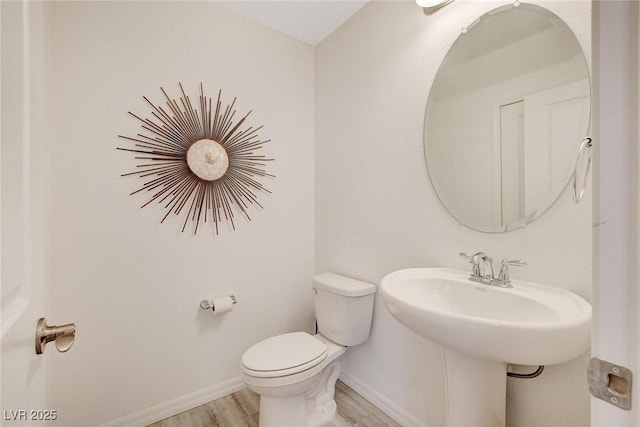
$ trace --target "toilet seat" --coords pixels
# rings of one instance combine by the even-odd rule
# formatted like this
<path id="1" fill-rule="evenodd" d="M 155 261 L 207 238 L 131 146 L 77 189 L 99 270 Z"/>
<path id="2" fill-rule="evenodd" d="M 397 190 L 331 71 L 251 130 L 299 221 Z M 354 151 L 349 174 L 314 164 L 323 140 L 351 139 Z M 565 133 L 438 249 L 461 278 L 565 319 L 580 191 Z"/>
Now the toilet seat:
<path id="1" fill-rule="evenodd" d="M 272 378 L 293 375 L 310 369 L 322 363 L 327 357 L 329 348 L 325 343 L 305 332 L 294 332 L 280 335 L 266 339 L 254 345 L 243 354 L 241 363 L 243 372 L 247 375 L 258 378 Z"/>

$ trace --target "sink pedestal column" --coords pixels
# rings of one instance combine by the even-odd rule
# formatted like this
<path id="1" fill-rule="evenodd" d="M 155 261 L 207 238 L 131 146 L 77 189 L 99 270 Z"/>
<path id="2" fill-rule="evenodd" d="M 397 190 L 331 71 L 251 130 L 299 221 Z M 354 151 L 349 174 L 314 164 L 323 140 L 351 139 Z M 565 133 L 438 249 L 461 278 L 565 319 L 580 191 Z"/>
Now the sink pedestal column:
<path id="1" fill-rule="evenodd" d="M 505 427 L 506 391 L 506 363 L 487 360 L 464 354 L 448 348 L 443 348 L 443 353 L 446 388 L 446 400 L 447 404 L 446 415 L 446 426 L 451 427 Z"/>

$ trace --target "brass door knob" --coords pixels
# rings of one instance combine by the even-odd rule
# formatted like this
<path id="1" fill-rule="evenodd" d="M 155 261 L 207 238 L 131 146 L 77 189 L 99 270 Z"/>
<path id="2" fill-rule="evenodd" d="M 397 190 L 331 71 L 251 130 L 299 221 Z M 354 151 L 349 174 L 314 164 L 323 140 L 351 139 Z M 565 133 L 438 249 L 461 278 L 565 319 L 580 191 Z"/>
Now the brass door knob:
<path id="1" fill-rule="evenodd" d="M 74 323 L 58 326 L 47 326 L 45 318 L 39 318 L 36 330 L 35 344 L 36 354 L 43 354 L 45 347 L 48 342 L 55 341 L 56 348 L 61 352 L 65 352 L 71 348 L 75 340 L 76 327 Z"/>

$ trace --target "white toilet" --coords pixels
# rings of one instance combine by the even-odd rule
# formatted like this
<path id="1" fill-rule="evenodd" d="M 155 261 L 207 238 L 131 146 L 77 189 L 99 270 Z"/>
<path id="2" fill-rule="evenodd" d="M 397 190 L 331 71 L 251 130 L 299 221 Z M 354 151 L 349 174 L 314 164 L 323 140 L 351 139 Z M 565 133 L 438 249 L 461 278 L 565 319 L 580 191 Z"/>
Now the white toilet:
<path id="1" fill-rule="evenodd" d="M 242 378 L 249 388 L 260 395 L 259 427 L 305 427 L 320 426 L 331 421 L 336 413 L 336 404 L 334 399 L 335 383 L 340 373 L 340 357 L 345 351 L 345 347 L 361 344 L 369 338 L 372 317 L 374 296 L 376 289 L 374 285 L 331 273 L 325 273 L 313 277 L 318 334 L 312 335 L 305 332 L 288 333 L 266 339 L 252 346 L 242 356 Z"/>

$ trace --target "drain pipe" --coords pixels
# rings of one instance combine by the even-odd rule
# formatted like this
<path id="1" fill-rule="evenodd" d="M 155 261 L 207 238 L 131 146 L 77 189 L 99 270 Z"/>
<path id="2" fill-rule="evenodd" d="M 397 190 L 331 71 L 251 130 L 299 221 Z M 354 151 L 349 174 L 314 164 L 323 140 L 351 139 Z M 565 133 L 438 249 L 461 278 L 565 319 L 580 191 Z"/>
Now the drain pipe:
<path id="1" fill-rule="evenodd" d="M 526 374 L 521 374 L 508 371 L 507 372 L 507 376 L 509 377 L 521 379 L 532 379 L 537 377 L 541 375 L 544 369 L 544 366 L 540 365 L 534 372 Z"/>

